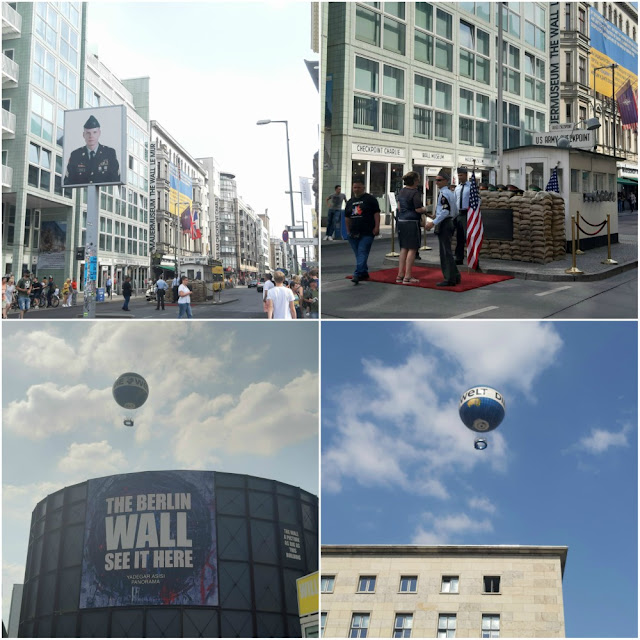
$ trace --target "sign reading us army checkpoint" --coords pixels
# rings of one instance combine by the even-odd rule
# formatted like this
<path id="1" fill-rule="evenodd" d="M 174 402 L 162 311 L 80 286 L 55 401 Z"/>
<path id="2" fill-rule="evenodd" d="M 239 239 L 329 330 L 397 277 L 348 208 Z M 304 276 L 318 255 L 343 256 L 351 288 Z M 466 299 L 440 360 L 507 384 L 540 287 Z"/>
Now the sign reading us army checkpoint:
<path id="1" fill-rule="evenodd" d="M 562 137 L 568 138 L 572 147 L 577 148 L 590 149 L 594 147 L 596 143 L 595 131 L 589 130 L 577 129 L 571 134 L 570 132 L 559 130 L 541 133 L 535 133 L 532 137 L 532 144 L 540 146 L 557 146 L 558 139 Z"/>

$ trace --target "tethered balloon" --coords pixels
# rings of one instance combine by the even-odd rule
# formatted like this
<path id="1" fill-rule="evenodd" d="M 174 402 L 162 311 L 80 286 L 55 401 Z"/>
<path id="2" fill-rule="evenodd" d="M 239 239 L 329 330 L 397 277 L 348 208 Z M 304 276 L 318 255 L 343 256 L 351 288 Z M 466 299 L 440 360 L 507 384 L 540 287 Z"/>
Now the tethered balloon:
<path id="1" fill-rule="evenodd" d="M 505 417 L 505 402 L 503 396 L 495 389 L 485 386 L 479 386 L 471 388 L 464 392 L 460 399 L 459 406 L 459 415 L 466 427 L 477 433 L 484 433 L 496 429 Z M 474 447 L 479 450 L 485 449 L 488 445 L 484 438 L 477 438 L 474 442 Z"/>
<path id="2" fill-rule="evenodd" d="M 112 389 L 113 396 L 117 404 L 131 412 L 136 410 L 142 406 L 148 398 L 149 390 L 146 380 L 139 374 L 132 372 L 128 372 L 119 376 L 115 382 Z M 124 425 L 130 427 L 134 426 L 133 414 L 129 412 L 124 421 Z"/>

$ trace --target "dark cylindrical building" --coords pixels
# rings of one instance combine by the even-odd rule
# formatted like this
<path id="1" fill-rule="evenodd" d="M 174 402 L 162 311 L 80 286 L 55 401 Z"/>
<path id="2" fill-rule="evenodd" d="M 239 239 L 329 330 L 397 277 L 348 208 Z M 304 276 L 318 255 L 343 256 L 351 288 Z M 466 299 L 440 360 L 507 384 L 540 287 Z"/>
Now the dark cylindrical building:
<path id="1" fill-rule="evenodd" d="M 318 497 L 282 482 L 244 475 L 206 471 L 155 471 L 102 477 L 67 487 L 43 499 L 33 510 L 19 630 L 19 637 L 301 637 L 295 580 L 318 569 Z"/>

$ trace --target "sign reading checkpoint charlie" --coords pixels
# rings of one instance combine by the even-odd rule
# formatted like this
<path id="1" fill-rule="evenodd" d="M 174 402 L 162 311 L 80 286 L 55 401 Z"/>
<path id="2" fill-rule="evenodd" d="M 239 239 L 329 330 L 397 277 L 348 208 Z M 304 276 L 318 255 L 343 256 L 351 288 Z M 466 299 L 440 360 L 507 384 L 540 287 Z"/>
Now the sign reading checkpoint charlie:
<path id="1" fill-rule="evenodd" d="M 144 605 L 218 606 L 218 584 L 214 484 L 214 472 L 160 471 L 110 476 L 89 481 L 80 599 L 80 608 Z"/>

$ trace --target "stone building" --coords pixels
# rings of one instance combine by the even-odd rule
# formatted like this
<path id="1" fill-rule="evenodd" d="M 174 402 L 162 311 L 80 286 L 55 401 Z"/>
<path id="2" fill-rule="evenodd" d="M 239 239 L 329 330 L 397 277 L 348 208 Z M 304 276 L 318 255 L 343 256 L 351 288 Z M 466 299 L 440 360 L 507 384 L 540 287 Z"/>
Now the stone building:
<path id="1" fill-rule="evenodd" d="M 564 546 L 529 546 L 511 545 L 481 546 L 323 545 L 321 549 L 321 634 L 326 637 L 484 637 L 565 637 L 562 581 L 568 548 Z"/>

